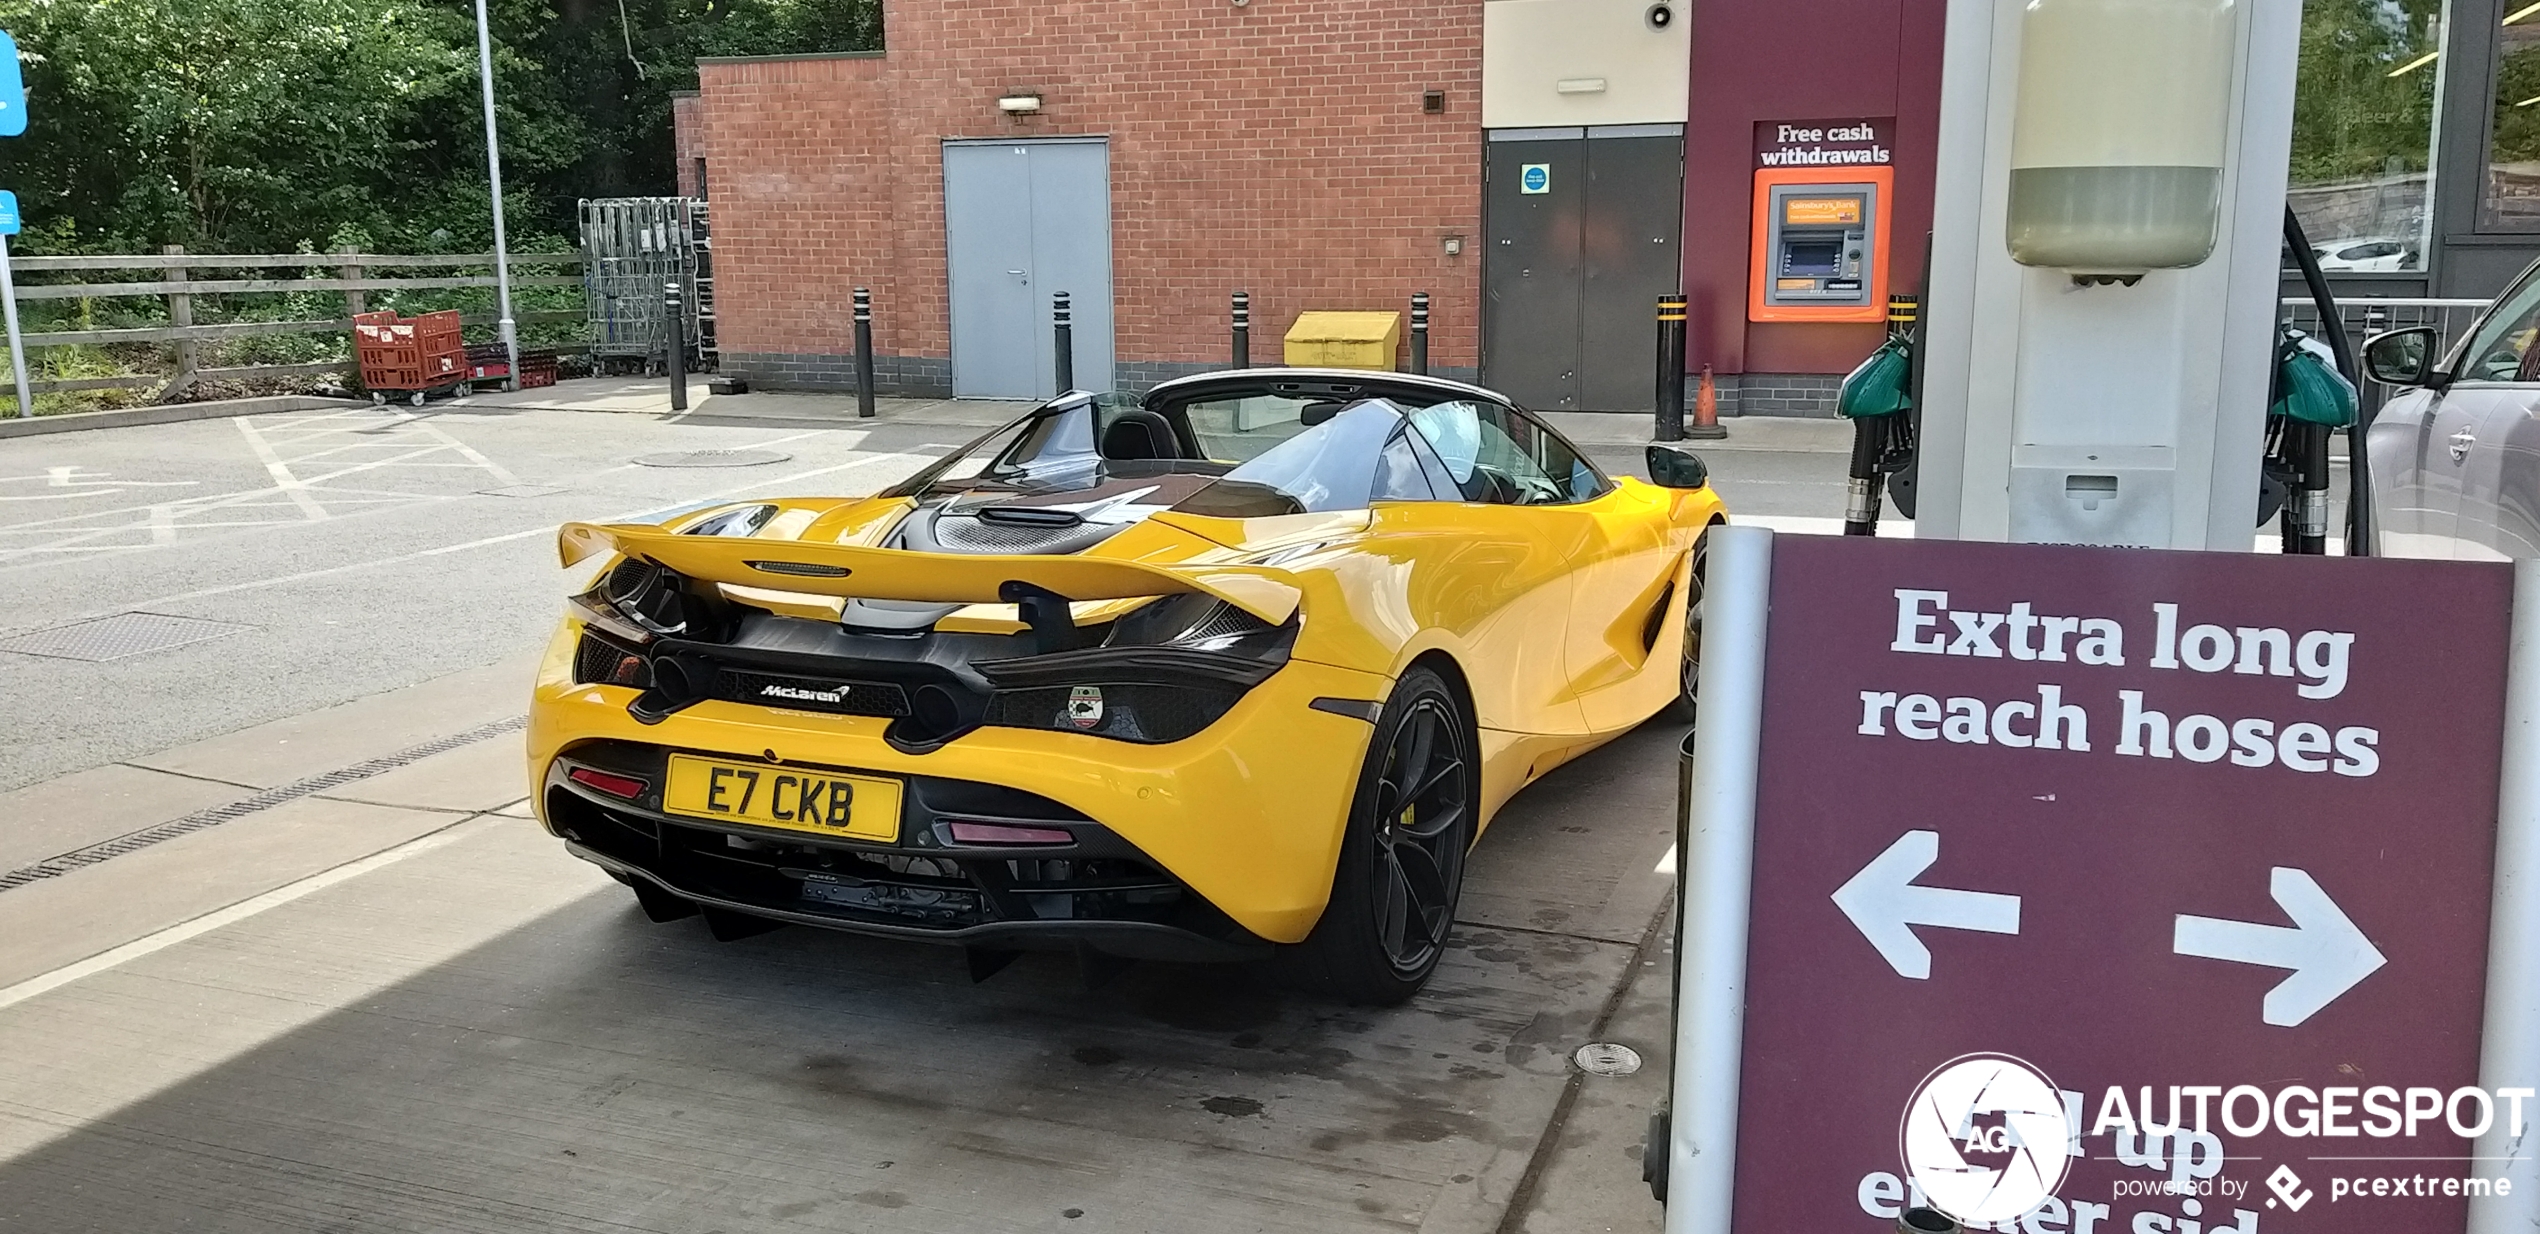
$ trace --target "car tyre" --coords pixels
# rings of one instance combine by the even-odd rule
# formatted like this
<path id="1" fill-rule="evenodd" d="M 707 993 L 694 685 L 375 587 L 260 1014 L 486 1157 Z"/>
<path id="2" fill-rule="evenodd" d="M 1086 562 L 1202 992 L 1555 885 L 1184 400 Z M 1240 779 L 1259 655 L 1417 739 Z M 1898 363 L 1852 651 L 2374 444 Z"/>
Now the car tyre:
<path id="1" fill-rule="evenodd" d="M 1303 942 L 1281 948 L 1276 961 L 1293 983 L 1355 1004 L 1390 1005 L 1407 1001 L 1427 983 L 1446 947 L 1481 794 L 1475 731 L 1459 697 L 1435 671 L 1416 667 L 1402 677 L 1379 713 L 1345 829 L 1329 902 L 1311 934 Z"/>
<path id="2" fill-rule="evenodd" d="M 1679 665 L 1679 692 L 1666 709 L 1665 718 L 1675 722 L 1691 724 L 1697 720 L 1699 670 L 1701 655 L 1702 624 L 1707 570 L 1707 534 L 1705 540 L 1698 541 L 1693 554 L 1690 585 L 1687 594 L 1682 646 Z"/>

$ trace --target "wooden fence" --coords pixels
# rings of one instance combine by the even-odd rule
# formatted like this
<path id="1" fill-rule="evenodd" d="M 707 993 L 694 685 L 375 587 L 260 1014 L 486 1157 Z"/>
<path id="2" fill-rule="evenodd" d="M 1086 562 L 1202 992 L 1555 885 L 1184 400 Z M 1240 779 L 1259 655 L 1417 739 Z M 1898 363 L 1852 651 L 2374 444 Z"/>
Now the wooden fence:
<path id="1" fill-rule="evenodd" d="M 204 368 L 196 366 L 198 342 L 278 334 L 351 332 L 351 316 L 364 312 L 366 292 L 494 287 L 493 254 L 381 255 L 350 251 L 272 255 L 190 254 L 173 245 L 160 254 L 12 258 L 16 274 L 156 272 L 160 277 L 147 281 L 18 283 L 18 301 L 146 297 L 166 300 L 168 324 L 164 326 L 32 332 L 23 336 L 27 348 L 81 344 L 174 344 L 175 373 L 32 381 L 33 393 L 158 386 L 158 402 L 183 396 L 203 380 L 324 374 L 352 369 L 347 359 L 307 363 Z M 196 324 L 193 311 L 195 295 L 280 294 L 296 292 L 336 292 L 344 297 L 345 315 L 341 318 Z M 579 253 L 522 253 L 510 255 L 513 288 L 582 287 L 578 274 L 522 274 L 517 271 L 581 265 Z M 197 278 L 195 271 L 334 269 L 332 278 Z M 518 323 L 584 320 L 581 309 L 515 313 Z M 378 271 L 483 267 L 489 273 L 439 276 L 383 276 Z M 466 325 L 492 324 L 495 314 L 474 313 L 463 316 Z"/>

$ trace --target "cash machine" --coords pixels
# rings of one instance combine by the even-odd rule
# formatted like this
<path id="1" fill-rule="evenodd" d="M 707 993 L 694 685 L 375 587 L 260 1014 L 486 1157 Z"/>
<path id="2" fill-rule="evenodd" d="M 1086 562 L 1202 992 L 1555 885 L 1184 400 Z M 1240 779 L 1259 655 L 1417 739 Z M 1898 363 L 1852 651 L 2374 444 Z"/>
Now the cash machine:
<path id="1" fill-rule="evenodd" d="M 1885 319 L 1888 205 L 1893 195 L 1893 170 L 1886 167 L 1836 166 L 1832 167 L 1762 168 L 1756 170 L 1748 320 L 1759 322 L 1877 322 Z"/>

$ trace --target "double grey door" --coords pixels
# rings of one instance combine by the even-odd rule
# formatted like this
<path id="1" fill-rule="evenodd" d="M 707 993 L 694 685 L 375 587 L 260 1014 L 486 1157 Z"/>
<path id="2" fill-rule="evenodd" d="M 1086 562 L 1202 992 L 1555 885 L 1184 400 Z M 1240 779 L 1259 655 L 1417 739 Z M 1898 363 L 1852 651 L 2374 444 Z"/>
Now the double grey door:
<path id="1" fill-rule="evenodd" d="M 1113 379 L 1113 314 L 1107 143 L 1099 138 L 1022 141 L 947 141 L 943 147 L 953 394 L 967 398 L 1045 398 L 1057 395 L 1052 296 L 1063 291 L 1072 299 L 1074 385 L 1109 392 Z"/>
<path id="2" fill-rule="evenodd" d="M 1493 130 L 1486 145 L 1484 381 L 1528 406 L 1548 410 L 1648 411 L 1655 406 L 1655 300 L 1681 286 L 1682 126 L 1642 125 L 1580 128 Z"/>

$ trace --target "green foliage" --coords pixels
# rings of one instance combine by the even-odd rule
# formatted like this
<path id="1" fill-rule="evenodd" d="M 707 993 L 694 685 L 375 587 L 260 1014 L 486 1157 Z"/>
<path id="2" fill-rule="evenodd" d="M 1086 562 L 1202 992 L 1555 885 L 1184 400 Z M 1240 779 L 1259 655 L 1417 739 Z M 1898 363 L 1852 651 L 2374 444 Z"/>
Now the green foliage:
<path id="1" fill-rule="evenodd" d="M 0 150 L 30 226 L 20 245 L 28 252 L 149 252 L 173 242 L 198 252 L 294 252 L 357 242 L 376 251 L 481 251 L 491 246 L 472 0 L 0 0 L 0 25 L 17 36 L 30 92 L 30 132 Z M 508 216 L 521 247 L 559 247 L 571 240 L 576 198 L 673 193 L 669 97 L 694 85 L 696 56 L 878 48 L 879 0 L 624 0 L 571 0 L 490 0 Z"/>
<path id="2" fill-rule="evenodd" d="M 2499 165 L 2540 163 L 2540 31 L 2524 24 L 2505 28 L 2500 36 L 2504 44 L 2498 65 L 2491 163 Z"/>
<path id="3" fill-rule="evenodd" d="M 2436 48 L 2443 0 L 2305 0 L 2292 148 L 2291 179 L 2295 185 L 2339 182 L 2396 173 L 2424 172 L 2427 168 L 2438 71 L 2431 61 L 2394 77 L 2390 75 Z"/>

